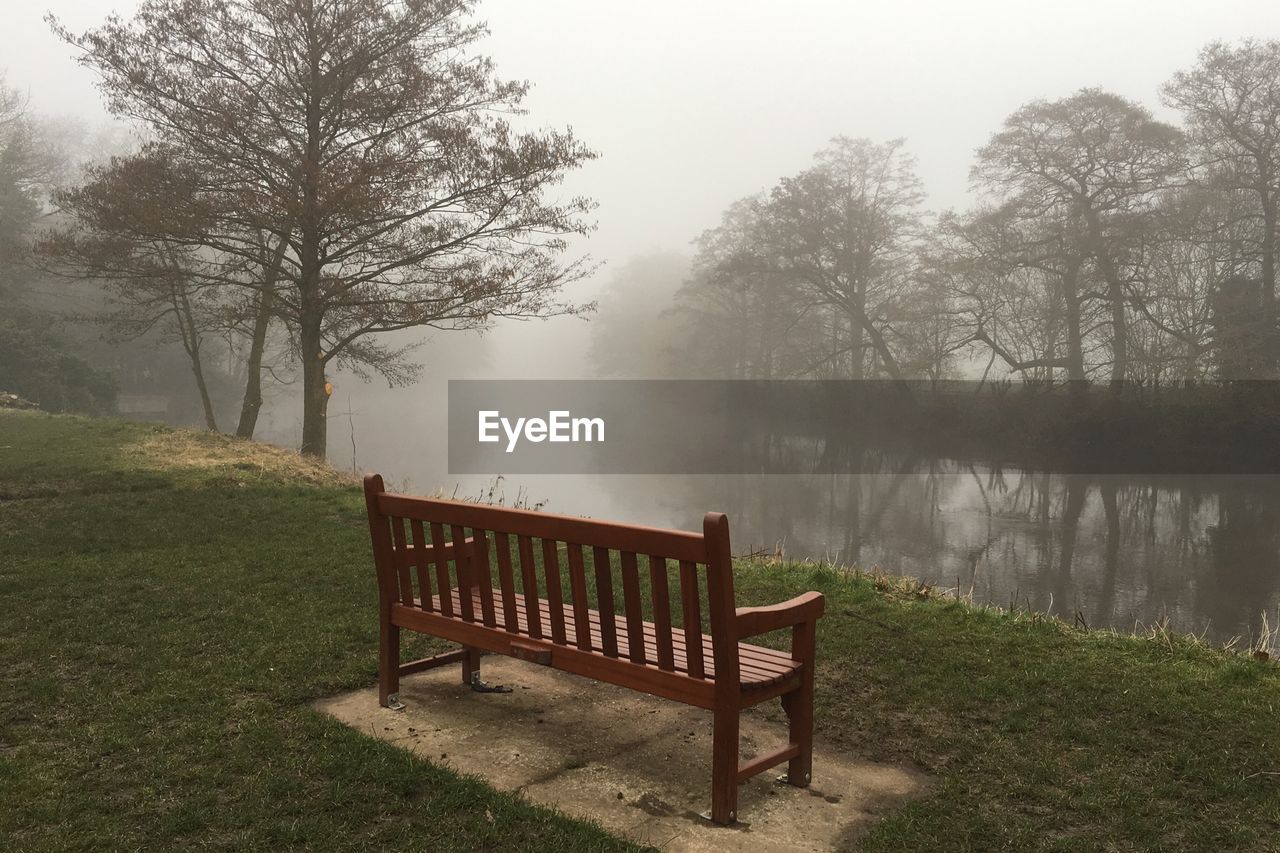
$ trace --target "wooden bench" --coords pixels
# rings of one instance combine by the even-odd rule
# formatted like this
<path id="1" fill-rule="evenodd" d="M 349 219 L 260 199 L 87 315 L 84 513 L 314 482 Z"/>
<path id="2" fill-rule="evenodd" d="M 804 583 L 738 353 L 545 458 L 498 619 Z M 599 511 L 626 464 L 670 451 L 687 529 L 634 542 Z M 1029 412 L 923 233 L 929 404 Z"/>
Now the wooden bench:
<path id="1" fill-rule="evenodd" d="M 813 591 L 775 606 L 736 609 L 728 521 L 722 513 L 707 513 L 701 534 L 388 493 L 380 475 L 367 475 L 364 484 L 379 590 L 379 699 L 382 706 L 397 707 L 400 676 L 459 661 L 464 682 L 479 688 L 480 652 L 504 654 L 713 711 L 712 801 L 709 819 L 724 825 L 737 820 L 737 785 L 768 768 L 787 762 L 787 783 L 806 788 L 811 778 L 816 620 L 823 614 L 824 596 Z M 739 765 L 739 717 L 742 709 L 779 697 L 789 721 L 789 743 Z M 409 629 L 460 643 L 463 649 L 403 664 L 400 660 L 400 629 Z M 741 642 L 745 638 L 784 628 L 791 630 L 790 653 Z M 642 620 L 647 597 L 653 621 Z M 567 590 L 562 575 L 562 560 L 567 566 Z"/>

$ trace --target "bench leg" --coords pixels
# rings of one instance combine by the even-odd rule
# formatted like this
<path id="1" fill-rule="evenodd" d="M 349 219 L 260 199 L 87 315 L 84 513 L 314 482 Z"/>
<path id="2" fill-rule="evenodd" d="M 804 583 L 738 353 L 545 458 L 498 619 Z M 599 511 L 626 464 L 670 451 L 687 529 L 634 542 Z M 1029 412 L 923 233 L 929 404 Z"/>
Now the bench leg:
<path id="1" fill-rule="evenodd" d="M 811 622 L 796 626 L 793 630 L 793 656 L 805 663 L 799 689 L 782 697 L 782 704 L 789 721 L 789 741 L 799 746 L 799 754 L 788 762 L 787 783 L 797 787 L 807 787 L 811 780 L 814 723 L 813 719 L 815 639 L 815 625 Z"/>
<path id="2" fill-rule="evenodd" d="M 399 692 L 400 647 L 401 628 L 390 623 L 389 614 L 384 614 L 380 620 L 379 633 L 379 704 L 383 707 L 389 707 L 396 703 L 390 698 Z"/>
<path id="3" fill-rule="evenodd" d="M 736 821 L 738 787 L 739 723 L 739 711 L 735 708 L 713 711 L 712 807 L 710 815 L 712 822 L 723 825 L 731 824 Z"/>
<path id="4" fill-rule="evenodd" d="M 468 646 L 464 646 L 465 655 L 464 655 L 461 666 L 462 670 L 462 683 L 470 686 L 473 682 L 473 678 L 479 676 L 481 663 L 480 661 L 481 655 L 480 649 Z"/>

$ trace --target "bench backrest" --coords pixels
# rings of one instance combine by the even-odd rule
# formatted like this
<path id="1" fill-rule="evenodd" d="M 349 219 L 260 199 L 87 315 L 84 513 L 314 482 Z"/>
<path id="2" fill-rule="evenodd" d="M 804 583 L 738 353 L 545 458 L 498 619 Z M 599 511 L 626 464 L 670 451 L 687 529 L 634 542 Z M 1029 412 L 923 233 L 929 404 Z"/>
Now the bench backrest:
<path id="1" fill-rule="evenodd" d="M 373 473 L 363 480 L 379 586 L 383 602 L 415 607 L 512 633 L 521 633 L 514 603 L 524 600 L 527 637 L 674 672 L 679 668 L 694 678 L 707 678 L 703 636 L 711 635 L 718 689 L 738 683 L 737 642 L 734 632 L 734 595 L 728 522 L 721 513 L 707 513 L 702 534 L 385 492 L 382 476 Z M 590 627 L 587 609 L 625 616 L 626 640 L 621 643 L 612 619 L 601 619 L 598 632 Z M 672 632 L 683 633 L 686 659 L 678 663 L 673 653 Z M 646 599 L 650 606 L 653 629 L 649 645 L 642 624 Z M 550 602 L 549 611 L 540 611 L 538 597 Z M 456 599 L 446 593 L 454 587 L 463 592 Z M 478 613 L 470 591 L 478 591 Z M 565 620 L 566 604 L 573 623 Z"/>

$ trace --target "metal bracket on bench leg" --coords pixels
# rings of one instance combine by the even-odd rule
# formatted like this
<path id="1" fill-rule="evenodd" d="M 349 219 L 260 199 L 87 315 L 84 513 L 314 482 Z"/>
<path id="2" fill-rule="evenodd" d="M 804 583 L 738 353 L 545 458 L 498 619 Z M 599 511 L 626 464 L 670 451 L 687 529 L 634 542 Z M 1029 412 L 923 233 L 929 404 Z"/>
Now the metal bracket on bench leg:
<path id="1" fill-rule="evenodd" d="M 405 709 L 406 705 L 400 701 L 399 692 L 390 694 L 387 698 L 387 709 L 394 711 L 399 711 Z"/>
<path id="2" fill-rule="evenodd" d="M 776 777 L 776 782 L 791 785 L 790 774 L 784 774 Z M 805 786 L 811 782 L 811 774 L 805 774 L 804 781 Z"/>
<path id="3" fill-rule="evenodd" d="M 512 693 L 512 688 L 502 685 L 491 685 L 481 679 L 479 672 L 472 674 L 470 685 L 473 692 L 486 693 Z"/>

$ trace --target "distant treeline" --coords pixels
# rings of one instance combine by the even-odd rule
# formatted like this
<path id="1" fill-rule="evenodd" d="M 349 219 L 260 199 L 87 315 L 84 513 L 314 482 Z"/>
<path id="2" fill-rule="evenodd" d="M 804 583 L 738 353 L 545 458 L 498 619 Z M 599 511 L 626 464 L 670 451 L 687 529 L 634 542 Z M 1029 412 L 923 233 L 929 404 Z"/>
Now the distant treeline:
<path id="1" fill-rule="evenodd" d="M 734 378 L 901 379 L 1011 376 L 1020 380 L 1160 384 L 1211 379 L 1280 378 L 1280 343 L 1276 305 L 1277 230 L 1280 226 L 1280 41 L 1207 45 L 1194 65 L 1173 75 L 1161 90 L 1162 101 L 1183 116 L 1179 126 L 1156 120 L 1146 106 L 1100 89 L 1084 89 L 1058 100 L 1035 100 L 1015 110 L 977 153 L 970 177 L 980 199 L 972 209 L 931 215 L 922 209 L 925 193 L 906 143 L 838 137 L 802 172 L 781 179 L 768 191 L 737 201 L 699 241 L 691 271 L 639 351 L 604 363 L 620 373 Z M 635 314 L 602 324 L 601 340 L 624 340 L 617 328 L 635 322 Z"/>

